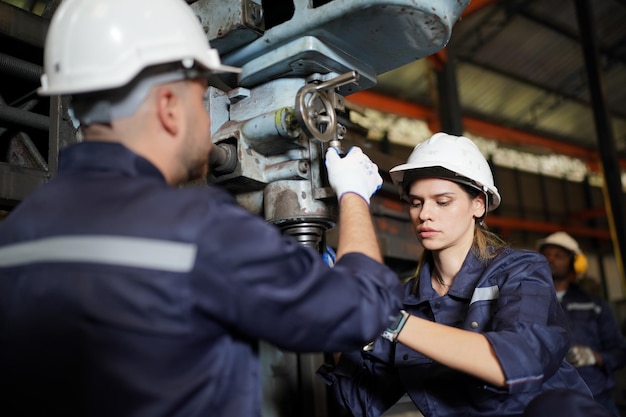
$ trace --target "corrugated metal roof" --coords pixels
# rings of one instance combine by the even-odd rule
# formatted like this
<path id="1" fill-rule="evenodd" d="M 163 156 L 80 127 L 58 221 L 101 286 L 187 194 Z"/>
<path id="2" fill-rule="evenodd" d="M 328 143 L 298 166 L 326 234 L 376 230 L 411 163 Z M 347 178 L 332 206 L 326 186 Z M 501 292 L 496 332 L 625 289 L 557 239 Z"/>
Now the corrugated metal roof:
<path id="1" fill-rule="evenodd" d="M 587 79 L 583 48 L 580 40 L 574 0 L 545 0 L 523 1 L 510 0 L 496 2 L 466 16 L 454 26 L 452 38 L 448 46 L 448 57 L 454 57 L 459 97 L 464 114 L 591 149 L 597 149 L 597 136 Z M 589 3 L 593 11 L 602 79 L 616 146 L 622 156 L 626 155 L 626 24 L 626 2 L 615 0 L 595 0 Z M 433 106 L 433 75 L 426 60 L 421 60 L 379 76 L 378 83 L 372 90 L 376 92 L 421 104 Z"/>

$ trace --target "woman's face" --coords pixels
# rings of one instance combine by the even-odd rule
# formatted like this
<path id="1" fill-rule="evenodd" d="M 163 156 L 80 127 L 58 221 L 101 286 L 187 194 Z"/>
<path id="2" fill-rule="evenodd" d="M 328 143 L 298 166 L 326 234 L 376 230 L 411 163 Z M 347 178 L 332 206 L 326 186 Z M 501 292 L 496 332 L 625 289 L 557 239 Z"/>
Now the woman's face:
<path id="1" fill-rule="evenodd" d="M 481 217 L 485 210 L 484 199 L 480 196 L 472 199 L 461 186 L 450 180 L 434 178 L 415 179 L 409 188 L 408 198 L 410 205 L 409 211 L 413 226 L 418 239 L 425 248 L 432 251 L 438 251 L 461 245 L 463 249 L 469 249 L 473 242 L 475 219 Z"/>

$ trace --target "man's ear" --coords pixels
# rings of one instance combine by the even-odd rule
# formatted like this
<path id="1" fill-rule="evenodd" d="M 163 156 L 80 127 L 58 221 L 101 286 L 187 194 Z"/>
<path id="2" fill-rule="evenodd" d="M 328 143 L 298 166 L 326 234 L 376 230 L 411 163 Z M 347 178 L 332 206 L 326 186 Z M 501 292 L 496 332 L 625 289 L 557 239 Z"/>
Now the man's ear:
<path id="1" fill-rule="evenodd" d="M 164 130 L 168 132 L 171 136 L 176 136 L 179 132 L 181 128 L 180 122 L 181 124 L 182 103 L 179 97 L 171 86 L 165 85 L 157 88 L 156 94 L 156 105 L 157 117 L 161 124 Z"/>

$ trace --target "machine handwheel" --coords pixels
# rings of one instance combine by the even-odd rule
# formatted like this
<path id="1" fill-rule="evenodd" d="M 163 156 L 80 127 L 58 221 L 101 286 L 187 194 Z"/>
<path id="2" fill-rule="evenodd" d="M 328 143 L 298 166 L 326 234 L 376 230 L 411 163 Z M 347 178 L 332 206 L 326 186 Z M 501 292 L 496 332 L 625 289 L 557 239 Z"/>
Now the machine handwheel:
<path id="1" fill-rule="evenodd" d="M 296 116 L 302 128 L 307 136 L 317 139 L 322 142 L 328 142 L 335 138 L 337 127 L 337 116 L 331 100 L 326 92 L 318 90 L 315 85 L 310 84 L 301 88 L 296 95 Z"/>

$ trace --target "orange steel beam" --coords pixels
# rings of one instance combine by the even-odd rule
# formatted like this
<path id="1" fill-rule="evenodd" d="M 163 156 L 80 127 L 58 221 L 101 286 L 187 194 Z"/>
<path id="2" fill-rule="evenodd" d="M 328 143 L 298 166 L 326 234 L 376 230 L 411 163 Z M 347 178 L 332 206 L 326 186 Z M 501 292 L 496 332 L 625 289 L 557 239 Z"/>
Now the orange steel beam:
<path id="1" fill-rule="evenodd" d="M 349 95 L 346 100 L 355 104 L 380 111 L 400 116 L 419 119 L 427 121 L 437 117 L 433 109 L 403 100 L 365 90 Z"/>
<path id="2" fill-rule="evenodd" d="M 607 215 L 606 209 L 603 207 L 596 207 L 574 213 L 569 216 L 572 220 L 577 221 L 585 221 L 598 218 L 606 217 Z"/>
<path id="3" fill-rule="evenodd" d="M 547 222 L 504 217 L 493 215 L 488 215 L 485 223 L 491 228 L 497 227 L 502 229 L 515 230 L 521 230 L 539 232 L 546 234 L 558 231 L 565 231 L 573 236 L 580 237 L 594 238 L 604 240 L 611 240 L 611 235 L 609 229 L 600 229 L 581 226 L 563 225 Z"/>
<path id="4" fill-rule="evenodd" d="M 598 153 L 583 147 L 568 144 L 545 138 L 537 135 L 506 127 L 500 126 L 477 119 L 468 117 L 463 117 L 463 126 L 469 131 L 479 135 L 496 139 L 500 142 L 516 146 L 522 145 L 526 146 L 530 145 L 548 149 L 557 153 L 581 159 L 587 163 L 599 159 Z"/>
<path id="5" fill-rule="evenodd" d="M 465 17 L 485 7 L 492 5 L 501 1 L 502 0 L 472 0 L 462 13 L 461 17 Z"/>
<path id="6" fill-rule="evenodd" d="M 568 224 L 568 225 L 532 220 L 494 215 L 496 214 L 489 214 L 486 219 L 486 224 L 491 228 L 499 228 L 500 234 L 505 235 L 509 232 L 514 230 L 531 231 L 546 234 L 552 233 L 558 231 L 565 231 L 575 237 L 584 237 L 610 241 L 611 238 L 609 229 L 602 229 Z M 379 204 L 393 212 L 401 213 L 405 216 L 407 223 L 409 220 L 406 205 L 398 198 L 391 198 L 388 197 L 377 200 Z M 579 213 L 584 217 L 599 216 L 606 215 L 603 208 L 597 208 Z"/>
<path id="7" fill-rule="evenodd" d="M 461 15 L 461 19 L 462 18 L 475 12 L 485 7 L 490 6 L 496 3 L 498 3 L 502 0 L 472 0 L 467 6 Z"/>
<path id="8" fill-rule="evenodd" d="M 490 138 L 506 144 L 517 146 L 530 146 L 542 148 L 547 151 L 580 159 L 587 163 L 588 168 L 593 172 L 599 172 L 599 153 L 586 148 L 561 142 L 526 132 L 490 123 L 471 117 L 463 117 L 463 124 L 466 130 L 483 137 Z M 438 126 L 438 117 L 433 108 L 384 95 L 366 90 L 349 95 L 346 100 L 363 107 L 370 108 L 386 113 L 423 120 L 435 131 L 434 127 Z M 626 161 L 620 159 L 620 166 L 626 169 Z"/>

